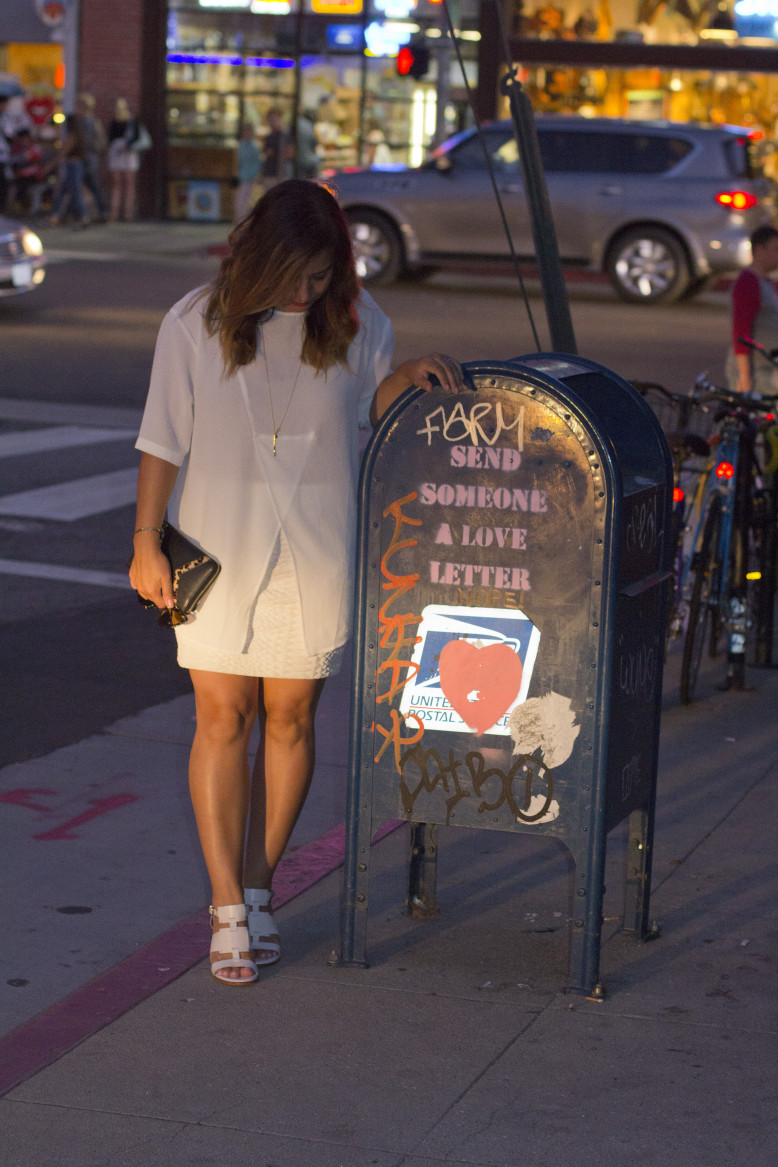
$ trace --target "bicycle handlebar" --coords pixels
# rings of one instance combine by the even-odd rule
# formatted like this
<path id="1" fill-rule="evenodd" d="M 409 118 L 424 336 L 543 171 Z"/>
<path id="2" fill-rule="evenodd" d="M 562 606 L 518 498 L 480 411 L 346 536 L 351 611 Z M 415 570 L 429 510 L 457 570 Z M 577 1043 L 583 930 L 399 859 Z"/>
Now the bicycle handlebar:
<path id="1" fill-rule="evenodd" d="M 738 343 L 758 352 L 774 367 L 778 367 L 778 349 L 768 352 L 763 345 L 749 337 L 741 337 L 738 337 Z"/>
<path id="2" fill-rule="evenodd" d="M 695 382 L 692 399 L 700 405 L 716 401 L 729 406 L 734 409 L 759 413 L 769 413 L 775 408 L 778 401 L 778 395 L 767 395 L 757 396 L 736 391 L 716 385 L 708 380 L 705 375 L 701 375 Z"/>

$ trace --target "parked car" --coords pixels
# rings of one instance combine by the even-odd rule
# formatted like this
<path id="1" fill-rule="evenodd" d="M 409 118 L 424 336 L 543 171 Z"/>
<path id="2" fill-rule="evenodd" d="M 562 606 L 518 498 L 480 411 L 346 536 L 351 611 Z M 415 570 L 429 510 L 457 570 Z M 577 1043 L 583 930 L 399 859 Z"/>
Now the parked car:
<path id="1" fill-rule="evenodd" d="M 41 241 L 37 235 L 19 222 L 0 216 L 0 297 L 15 295 L 28 291 L 42 282 L 45 276 L 45 259 Z"/>
<path id="2" fill-rule="evenodd" d="M 541 115 L 536 123 L 562 264 L 607 273 L 622 299 L 643 303 L 671 302 L 700 289 L 711 275 L 732 271 L 750 262 L 749 234 L 771 214 L 771 182 L 762 174 L 754 139 L 739 127 Z M 360 277 L 367 283 L 388 283 L 402 274 L 444 261 L 508 259 L 509 251 L 477 131 L 468 129 L 447 141 L 420 168 L 336 174 L 332 181 L 351 227 Z M 501 120 L 482 129 L 504 203 L 517 255 L 531 259 L 534 253 L 530 220 L 512 122 Z"/>

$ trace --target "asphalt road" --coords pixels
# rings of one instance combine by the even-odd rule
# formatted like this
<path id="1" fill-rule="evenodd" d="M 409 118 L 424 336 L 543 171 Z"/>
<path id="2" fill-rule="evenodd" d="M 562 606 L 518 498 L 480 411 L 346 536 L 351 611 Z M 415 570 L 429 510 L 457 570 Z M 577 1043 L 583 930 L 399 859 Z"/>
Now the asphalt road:
<path id="1" fill-rule="evenodd" d="M 136 602 L 124 582 L 133 516 L 132 479 L 137 460 L 132 441 L 144 398 L 158 325 L 167 308 L 188 290 L 206 281 L 217 266 L 215 258 L 72 259 L 52 265 L 44 285 L 32 295 L 0 301 L 0 642 L 4 671 L 3 731 L 0 735 L 0 764 L 27 759 L 80 740 L 118 719 L 188 691 L 188 676 L 175 665 L 172 640 Z M 704 368 L 719 376 L 726 342 L 727 300 L 722 293 L 709 293 L 688 304 L 649 310 L 619 303 L 605 284 L 573 284 L 571 308 L 580 353 L 607 365 L 628 378 L 656 379 L 681 390 Z M 512 280 L 448 273 L 423 284 L 400 285 L 374 293 L 395 323 L 398 361 L 431 350 L 449 351 L 462 360 L 509 358 L 536 349 L 524 306 Z M 534 284 L 529 295 L 542 349 L 549 348 L 542 301 Z"/>

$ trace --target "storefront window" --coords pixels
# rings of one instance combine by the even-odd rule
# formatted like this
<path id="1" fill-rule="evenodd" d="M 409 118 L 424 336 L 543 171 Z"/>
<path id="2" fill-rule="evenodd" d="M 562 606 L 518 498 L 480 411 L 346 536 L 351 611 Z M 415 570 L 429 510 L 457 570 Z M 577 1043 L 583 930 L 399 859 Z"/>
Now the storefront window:
<path id="1" fill-rule="evenodd" d="M 171 214 L 189 214 L 188 183 L 212 181 L 218 185 L 218 216 L 229 217 L 236 148 L 242 124 L 253 124 L 260 146 L 268 133 L 268 116 L 279 122 L 286 141 L 283 173 L 309 177 L 356 166 L 420 165 L 441 128 L 453 133 L 467 121 L 465 92 L 454 68 L 449 85 L 439 90 L 437 44 L 443 44 L 440 6 L 429 0 L 406 0 L 407 17 L 386 19 L 386 0 L 259 0 L 209 7 L 192 0 L 170 0 L 168 7 L 167 70 L 167 119 Z M 421 78 L 397 76 L 396 49 L 413 34 L 431 46 L 429 71 Z M 478 0 L 461 0 L 462 23 L 469 26 L 464 48 L 469 70 L 475 70 Z M 447 120 L 437 118 L 438 91 L 445 93 Z"/>

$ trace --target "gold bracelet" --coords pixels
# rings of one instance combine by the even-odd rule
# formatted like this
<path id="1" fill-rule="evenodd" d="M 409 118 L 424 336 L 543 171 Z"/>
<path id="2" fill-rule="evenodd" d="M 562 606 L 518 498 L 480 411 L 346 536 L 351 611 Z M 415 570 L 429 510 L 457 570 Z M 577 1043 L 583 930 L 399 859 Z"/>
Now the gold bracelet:
<path id="1" fill-rule="evenodd" d="M 163 529 L 162 527 L 143 527 L 135 529 L 134 534 L 146 531 L 154 531 L 161 534 Z"/>

